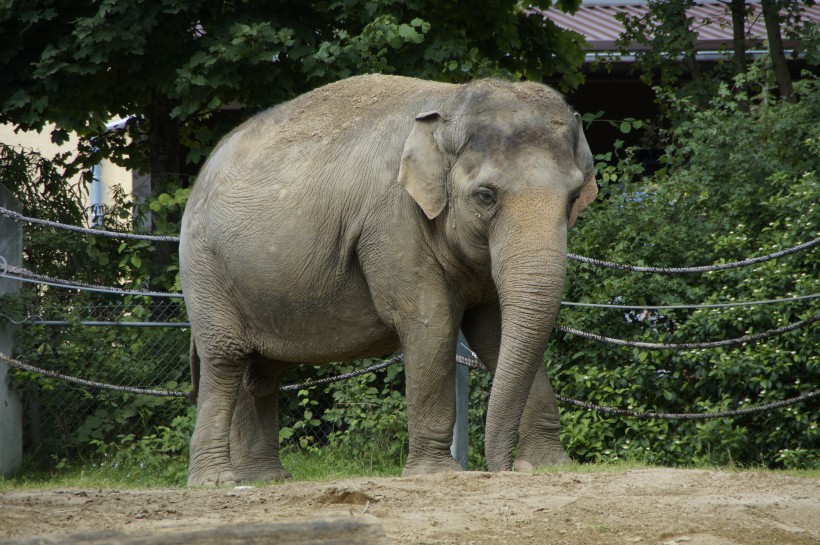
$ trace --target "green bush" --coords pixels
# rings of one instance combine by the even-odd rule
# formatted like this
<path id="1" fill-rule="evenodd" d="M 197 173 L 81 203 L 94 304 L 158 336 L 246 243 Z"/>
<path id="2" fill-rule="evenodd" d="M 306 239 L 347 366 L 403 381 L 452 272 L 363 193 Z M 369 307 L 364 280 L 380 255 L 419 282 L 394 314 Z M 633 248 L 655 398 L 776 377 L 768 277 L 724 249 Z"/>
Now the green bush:
<path id="1" fill-rule="evenodd" d="M 725 83 L 706 109 L 669 94 L 660 93 L 678 124 L 668 132 L 662 170 L 643 177 L 632 155 L 599 165 L 601 196 L 570 236 L 570 250 L 575 253 L 623 263 L 675 267 L 727 262 L 773 253 L 820 236 L 820 188 L 817 173 L 820 144 L 820 96 L 815 78 L 798 82 L 799 101 L 793 105 L 764 96 L 740 97 Z M 557 391 L 564 395 L 610 406 L 660 412 L 706 412 L 773 402 L 813 390 L 820 382 L 817 327 L 816 323 L 773 339 L 733 348 L 682 351 L 648 351 L 607 345 L 558 333 L 548 349 L 548 367 Z M 648 421 L 625 417 L 609 417 L 570 408 L 562 410 L 563 440 L 571 456 L 582 461 L 633 459 L 664 464 L 716 463 L 760 464 L 770 467 L 816 467 L 820 460 L 816 401 L 750 416 L 699 421 Z M 748 267 L 704 274 L 659 275 L 614 271 L 571 261 L 565 298 L 572 301 L 650 305 L 714 303 L 765 300 L 820 293 L 820 260 L 815 249 Z M 559 320 L 566 325 L 612 337 L 654 342 L 695 342 L 732 338 L 764 331 L 813 316 L 818 312 L 816 302 L 808 300 L 773 305 L 691 310 L 633 311 L 564 307 Z"/>

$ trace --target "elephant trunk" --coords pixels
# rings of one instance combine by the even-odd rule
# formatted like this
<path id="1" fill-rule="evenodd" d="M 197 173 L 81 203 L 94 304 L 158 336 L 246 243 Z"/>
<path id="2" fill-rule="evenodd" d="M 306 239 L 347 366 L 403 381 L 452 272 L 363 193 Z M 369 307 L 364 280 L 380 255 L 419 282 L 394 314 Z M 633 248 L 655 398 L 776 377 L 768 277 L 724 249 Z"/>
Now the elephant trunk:
<path id="1" fill-rule="evenodd" d="M 489 400 L 485 437 L 487 463 L 489 471 L 507 471 L 512 469 L 512 451 L 517 439 L 516 435 L 529 392 L 539 366 L 543 364 L 544 353 L 559 310 L 566 268 L 566 223 L 559 218 L 553 218 L 555 225 L 545 227 L 543 219 L 535 226 L 512 222 L 501 222 L 504 231 L 494 233 L 491 248 L 493 276 L 499 296 L 502 316 L 501 343 L 497 368 Z"/>

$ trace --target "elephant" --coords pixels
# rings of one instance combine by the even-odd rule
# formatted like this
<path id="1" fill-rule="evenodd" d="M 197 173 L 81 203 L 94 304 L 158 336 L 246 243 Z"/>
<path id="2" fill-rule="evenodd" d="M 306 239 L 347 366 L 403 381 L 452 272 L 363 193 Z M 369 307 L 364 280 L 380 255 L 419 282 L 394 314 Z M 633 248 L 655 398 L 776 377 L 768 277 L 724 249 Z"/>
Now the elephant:
<path id="1" fill-rule="evenodd" d="M 485 427 L 486 460 L 489 471 L 529 470 L 539 465 L 568 461 L 558 439 L 557 409 L 544 364 L 545 349 L 558 312 L 565 279 L 568 229 L 598 193 L 592 159 L 579 117 L 556 90 L 542 84 L 483 79 L 457 85 L 388 75 L 361 75 L 327 85 L 255 115 L 222 138 L 204 164 L 191 191 L 181 222 L 180 274 L 192 331 L 192 365 L 198 405 L 190 447 L 188 486 L 207 486 L 290 477 L 279 460 L 277 391 L 282 373 L 295 365 L 318 365 L 389 354 L 400 349 L 404 355 L 409 443 L 403 475 L 462 470 L 449 452 L 455 417 L 455 351 L 459 329 L 493 376 Z"/>

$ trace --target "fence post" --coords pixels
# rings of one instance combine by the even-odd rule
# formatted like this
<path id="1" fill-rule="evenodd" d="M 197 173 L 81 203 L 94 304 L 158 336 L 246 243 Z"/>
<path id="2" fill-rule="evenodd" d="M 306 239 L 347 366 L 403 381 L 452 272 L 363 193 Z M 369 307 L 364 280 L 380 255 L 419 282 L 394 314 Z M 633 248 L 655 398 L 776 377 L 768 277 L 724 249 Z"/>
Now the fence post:
<path id="1" fill-rule="evenodd" d="M 469 392 L 469 367 L 456 363 L 456 420 L 451 448 L 451 453 L 464 469 L 467 469 L 469 445 L 468 416 Z M 462 333 L 460 331 L 457 343 L 457 355 L 472 360 L 472 354 Z"/>
<path id="2" fill-rule="evenodd" d="M 0 438 L 0 474 L 7 476 L 19 469 L 22 463 L 22 405 L 19 394 L 10 387 L 10 369 L 7 365 L 0 363 Z M 22 225 L 4 216 L 0 216 L 0 254 L 6 261 L 8 265 L 22 266 Z M 10 355 L 12 354 L 15 324 L 6 317 L 0 316 L 0 352 Z M 0 205 L 11 210 L 19 211 L 19 204 L 8 190 L 0 183 Z M 13 293 L 19 290 L 20 281 L 0 277 L 0 296 Z"/>

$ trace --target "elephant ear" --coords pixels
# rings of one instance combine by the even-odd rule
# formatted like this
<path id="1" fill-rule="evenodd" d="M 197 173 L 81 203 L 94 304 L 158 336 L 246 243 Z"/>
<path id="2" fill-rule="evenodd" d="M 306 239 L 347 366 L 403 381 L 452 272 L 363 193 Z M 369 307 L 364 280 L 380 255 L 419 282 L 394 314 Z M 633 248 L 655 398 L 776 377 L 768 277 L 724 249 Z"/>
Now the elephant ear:
<path id="1" fill-rule="evenodd" d="M 435 130 L 441 115 L 437 112 L 426 112 L 416 116 L 413 128 L 405 143 L 401 160 L 398 177 L 399 184 L 406 190 L 421 208 L 429 219 L 433 219 L 439 215 L 446 205 L 445 166 L 444 157 L 435 139 Z"/>
<path id="2" fill-rule="evenodd" d="M 594 174 L 593 156 L 590 150 L 583 131 L 582 123 L 580 114 L 575 113 L 575 163 L 584 175 L 584 183 L 578 196 L 571 208 L 568 220 L 568 227 L 572 227 L 581 211 L 594 201 L 598 193 L 598 189 Z"/>

